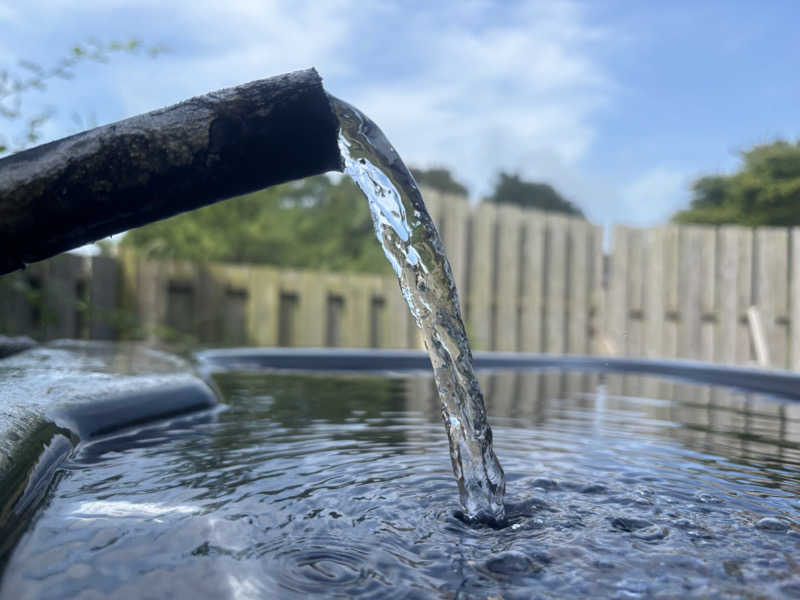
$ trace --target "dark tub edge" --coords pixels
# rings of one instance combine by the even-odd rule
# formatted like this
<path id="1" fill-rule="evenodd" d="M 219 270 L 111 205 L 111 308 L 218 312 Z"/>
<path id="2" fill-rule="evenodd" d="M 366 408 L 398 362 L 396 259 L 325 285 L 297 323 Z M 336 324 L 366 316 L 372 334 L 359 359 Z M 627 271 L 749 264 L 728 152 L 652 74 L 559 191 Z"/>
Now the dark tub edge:
<path id="1" fill-rule="evenodd" d="M 17 542 L 26 530 L 31 519 L 44 499 L 48 491 L 55 482 L 58 468 L 75 448 L 76 440 L 73 435 L 50 422 L 43 421 L 36 433 L 20 443 L 21 449 L 17 452 L 15 468 L 6 473 L 0 482 L 0 570 L 4 567 L 6 561 Z"/>
<path id="2" fill-rule="evenodd" d="M 627 373 L 658 376 L 690 382 L 729 387 L 776 396 L 793 401 L 800 401 L 800 374 L 789 371 L 715 364 L 698 361 L 640 359 L 590 356 L 487 352 L 475 352 L 474 363 L 477 371 L 495 371 L 525 369 L 553 369 Z M 217 370 L 256 370 L 260 369 L 368 372 L 396 372 L 429 371 L 431 367 L 427 354 L 420 350 L 341 349 L 309 348 L 232 348 L 197 352 L 195 356 L 200 371 L 205 377 Z"/>
<path id="3" fill-rule="evenodd" d="M 7 439 L 0 467 L 0 569 L 55 481 L 59 467 L 81 442 L 126 428 L 212 408 L 218 404 L 217 394 L 211 385 L 193 373 L 120 378 L 126 385 L 112 385 L 116 380 L 100 380 L 108 386 L 96 394 L 75 395 L 67 401 L 54 400 L 50 406 L 33 403 L 29 405 L 18 402 L 5 405 L 6 418 L 12 419 L 3 432 Z M 18 383 L 11 379 L 9 385 Z"/>

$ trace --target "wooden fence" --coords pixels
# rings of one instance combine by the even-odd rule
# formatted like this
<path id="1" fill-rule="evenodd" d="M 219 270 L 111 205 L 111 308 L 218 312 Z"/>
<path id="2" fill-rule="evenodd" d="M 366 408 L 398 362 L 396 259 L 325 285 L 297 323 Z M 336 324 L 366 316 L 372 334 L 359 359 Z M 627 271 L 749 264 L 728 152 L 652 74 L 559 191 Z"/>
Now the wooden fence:
<path id="1" fill-rule="evenodd" d="M 218 345 L 382 347 L 417 347 L 419 338 L 394 277 L 351 273 L 338 273 L 210 263 L 202 264 L 180 261 L 151 261 L 129 254 L 122 258 L 123 290 L 130 311 L 137 315 L 143 334 L 150 339 L 185 335 L 201 343 Z"/>
<path id="2" fill-rule="evenodd" d="M 606 331 L 612 352 L 625 356 L 680 357 L 718 362 L 743 364 L 755 362 L 778 367 L 800 369 L 800 265 L 791 260 L 800 249 L 800 229 L 684 226 L 647 229 L 614 228 L 607 296 Z M 763 342 L 764 350 L 758 353 L 756 341 Z"/>
<path id="3" fill-rule="evenodd" d="M 0 334 L 13 335 L 30 335 L 40 339 L 73 338 L 112 339 L 117 337 L 120 324 L 119 297 L 119 262 L 113 258 L 102 256 L 90 257 L 71 254 L 63 254 L 48 260 L 31 265 L 24 271 L 0 277 Z"/>
<path id="4" fill-rule="evenodd" d="M 658 357 L 679 357 L 738 364 L 754 363 L 800 370 L 800 266 L 791 259 L 800 249 L 800 229 L 676 226 L 641 229 L 619 226 L 612 229 L 609 255 L 603 254 L 604 229 L 583 220 L 514 207 L 483 204 L 471 209 L 466 199 L 427 191 L 426 201 L 444 241 L 457 283 L 468 333 L 475 349 L 486 350 Z M 420 340 L 392 276 L 301 271 L 268 267 L 145 260 L 129 254 L 116 260 L 105 257 L 86 258 L 67 255 L 35 265 L 23 273 L 0 278 L 0 333 L 32 332 L 41 337 L 114 337 L 115 331 L 129 337 L 166 338 L 183 335 L 196 342 L 215 345 L 420 347 Z"/>

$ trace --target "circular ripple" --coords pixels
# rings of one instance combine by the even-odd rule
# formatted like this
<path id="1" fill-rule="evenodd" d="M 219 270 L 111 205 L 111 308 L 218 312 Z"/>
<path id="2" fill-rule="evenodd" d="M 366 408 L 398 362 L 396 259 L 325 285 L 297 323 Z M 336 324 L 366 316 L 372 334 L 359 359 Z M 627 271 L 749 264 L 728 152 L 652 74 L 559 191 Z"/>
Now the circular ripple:
<path id="1" fill-rule="evenodd" d="M 345 593 L 349 596 L 368 592 L 380 579 L 377 573 L 365 567 L 370 561 L 368 548 L 354 545 L 352 540 L 348 540 L 346 549 L 342 547 L 342 541 L 329 537 L 310 540 L 302 539 L 293 542 L 292 547 L 276 553 L 275 557 L 279 564 L 276 573 L 279 585 L 291 591 L 307 593 L 318 593 L 323 589 L 330 593 Z"/>

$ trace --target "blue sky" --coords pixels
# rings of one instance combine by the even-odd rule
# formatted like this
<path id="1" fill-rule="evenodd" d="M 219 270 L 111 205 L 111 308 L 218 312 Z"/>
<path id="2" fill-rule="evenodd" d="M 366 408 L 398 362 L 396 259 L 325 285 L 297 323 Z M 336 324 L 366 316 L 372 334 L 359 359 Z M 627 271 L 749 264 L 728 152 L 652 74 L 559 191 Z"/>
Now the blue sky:
<path id="1" fill-rule="evenodd" d="M 316 66 L 330 92 L 360 107 L 380 125 L 408 164 L 449 167 L 476 198 L 488 192 L 501 168 L 553 184 L 597 222 L 646 225 L 659 222 L 690 201 L 689 184 L 698 175 L 735 169 L 739 150 L 780 137 L 795 140 L 800 134 L 800 45 L 796 41 L 800 3 L 790 1 L 622 2 L 525 2 L 301 0 L 156 1 L 82 0 L 0 0 L 0 65 L 13 70 L 22 58 L 48 65 L 62 56 L 72 44 L 94 37 L 103 40 L 135 38 L 170 50 L 156 59 L 120 55 L 107 64 L 88 64 L 76 69 L 73 81 L 58 82 L 26 99 L 26 107 L 54 106 L 59 112 L 46 128 L 47 137 L 58 137 L 78 129 L 72 115 L 101 124 L 167 105 L 194 95 L 299 68 Z"/>

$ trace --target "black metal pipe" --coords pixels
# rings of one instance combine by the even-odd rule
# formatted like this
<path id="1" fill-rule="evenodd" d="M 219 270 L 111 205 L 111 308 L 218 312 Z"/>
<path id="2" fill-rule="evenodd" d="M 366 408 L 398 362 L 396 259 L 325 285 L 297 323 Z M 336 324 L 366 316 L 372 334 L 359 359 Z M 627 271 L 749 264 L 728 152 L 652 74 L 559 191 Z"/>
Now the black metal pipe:
<path id="1" fill-rule="evenodd" d="M 30 263 L 128 229 L 228 198 L 280 183 L 333 170 L 343 170 L 337 141 L 339 124 L 315 69 L 290 73 L 214 92 L 168 107 L 61 139 L 0 159 L 0 275 L 21 268 Z"/>

